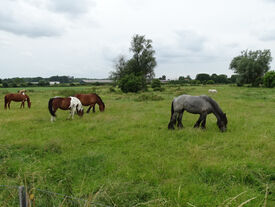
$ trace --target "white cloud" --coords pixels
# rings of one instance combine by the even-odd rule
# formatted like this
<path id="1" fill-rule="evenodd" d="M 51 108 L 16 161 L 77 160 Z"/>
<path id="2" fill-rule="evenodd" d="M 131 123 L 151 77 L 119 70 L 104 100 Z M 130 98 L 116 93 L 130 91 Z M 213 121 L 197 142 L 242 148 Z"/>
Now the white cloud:
<path id="1" fill-rule="evenodd" d="M 52 36 L 56 36 L 61 35 L 64 31 L 66 27 L 66 21 L 53 13 L 51 13 L 44 8 L 39 7 L 36 5 L 31 4 L 32 1 L 15 0 L 13 1 L 6 0 L 2 0 L 0 10 L 0 30 L 1 30 L 13 33 L 13 34 L 24 35 L 31 37 Z"/>
<path id="2" fill-rule="evenodd" d="M 213 0 L 209 1 L 199 0 L 194 1 L 182 0 L 117 0 L 113 1 L 107 0 L 0 0 L 0 66 L 6 70 L 0 73 L 1 77 L 30 76 L 73 75 L 77 77 L 105 78 L 113 68 L 113 60 L 122 54 L 129 55 L 130 40 L 134 34 L 144 35 L 148 38 L 153 40 L 153 47 L 156 51 L 156 55 L 158 64 L 155 70 L 156 76 L 167 75 L 168 78 L 175 78 L 181 75 L 194 75 L 201 72 L 233 74 L 228 68 L 233 57 L 239 55 L 242 50 L 249 49 L 271 49 L 273 57 L 275 53 L 275 45 L 270 43 L 274 40 L 275 4 L 270 0 L 230 0 Z"/>

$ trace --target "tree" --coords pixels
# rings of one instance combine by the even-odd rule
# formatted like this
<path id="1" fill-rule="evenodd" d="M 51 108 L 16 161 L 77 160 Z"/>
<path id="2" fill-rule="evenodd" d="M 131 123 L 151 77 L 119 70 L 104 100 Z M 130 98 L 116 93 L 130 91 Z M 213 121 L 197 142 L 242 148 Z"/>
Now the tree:
<path id="1" fill-rule="evenodd" d="M 132 40 L 130 50 L 133 54 L 132 58 L 128 60 L 123 56 L 119 57 L 117 62 L 115 65 L 115 71 L 111 72 L 111 78 L 115 80 L 119 85 L 119 86 L 123 91 L 127 91 L 123 85 L 123 83 L 127 83 L 126 79 L 129 79 L 130 83 L 134 81 L 131 80 L 135 79 L 134 83 L 135 82 L 140 80 L 141 87 L 135 87 L 139 89 L 139 90 L 146 89 L 146 84 L 148 79 L 151 80 L 154 76 L 154 68 L 157 64 L 154 56 L 155 52 L 152 47 L 152 40 L 148 39 L 145 39 L 145 36 L 135 35 Z M 133 78 L 134 75 L 138 78 Z M 135 92 L 137 91 L 132 91 Z"/>
<path id="2" fill-rule="evenodd" d="M 166 76 L 165 75 L 161 75 L 163 76 L 158 79 L 160 80 L 166 80 Z"/>
<path id="3" fill-rule="evenodd" d="M 196 78 L 195 80 L 199 80 L 201 83 L 205 83 L 209 80 L 211 79 L 209 74 L 201 73 L 202 74 L 198 74 L 197 73 Z"/>
<path id="4" fill-rule="evenodd" d="M 271 88 L 275 87 L 275 71 L 271 71 L 267 72 L 264 76 L 263 81 L 265 87 Z"/>
<path id="5" fill-rule="evenodd" d="M 218 83 L 227 83 L 228 81 L 227 75 L 223 74 L 219 74 L 221 75 L 218 75 L 215 82 Z"/>
<path id="6" fill-rule="evenodd" d="M 239 75 L 231 75 L 230 79 L 231 83 L 236 83 L 238 76 Z"/>
<path id="7" fill-rule="evenodd" d="M 270 50 L 265 50 L 247 51 L 241 51 L 241 55 L 234 57 L 230 64 L 230 69 L 232 69 L 235 73 L 239 75 L 237 81 L 241 84 L 252 84 L 252 86 L 258 86 L 261 82 L 262 78 L 267 71 L 269 70 L 272 59 Z"/>
<path id="8" fill-rule="evenodd" d="M 216 83 L 218 83 L 218 75 L 214 73 L 215 74 L 212 74 L 210 78 L 212 79 L 210 80 L 212 80 Z"/>

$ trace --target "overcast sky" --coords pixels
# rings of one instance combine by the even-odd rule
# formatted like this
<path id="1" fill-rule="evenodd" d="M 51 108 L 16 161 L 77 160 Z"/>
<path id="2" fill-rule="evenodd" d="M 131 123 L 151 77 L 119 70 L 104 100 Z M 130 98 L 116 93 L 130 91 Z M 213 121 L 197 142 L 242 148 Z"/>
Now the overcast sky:
<path id="1" fill-rule="evenodd" d="M 275 58 L 275 0 L 126 0 L 0 0 L 0 78 L 23 77 L 33 77 L 37 76 L 46 77 L 57 75 L 67 75 L 76 77 L 97 78 L 107 78 L 112 70 L 116 59 L 120 55 L 131 55 L 129 51 L 130 41 L 135 34 L 144 35 L 148 39 L 152 39 L 158 66 L 155 69 L 156 78 L 165 75 L 171 79 L 189 75 L 194 78 L 197 73 L 209 73 L 226 74 L 230 76 L 232 72 L 229 68 L 230 61 L 243 50 L 271 49 L 272 56 Z M 271 64 L 271 69 L 275 69 L 275 60 Z"/>

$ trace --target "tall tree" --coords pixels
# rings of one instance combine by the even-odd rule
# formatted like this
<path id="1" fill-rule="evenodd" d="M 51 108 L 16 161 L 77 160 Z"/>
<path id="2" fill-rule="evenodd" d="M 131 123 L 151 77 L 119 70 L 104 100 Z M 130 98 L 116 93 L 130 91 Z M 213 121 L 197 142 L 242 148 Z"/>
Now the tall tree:
<path id="1" fill-rule="evenodd" d="M 145 39 L 145 36 L 143 36 L 135 35 L 132 40 L 131 45 L 130 51 L 134 52 L 133 53 L 133 57 L 130 61 L 132 65 L 132 70 L 136 75 L 140 75 L 146 78 L 152 79 L 154 76 L 154 68 L 157 64 L 154 56 L 155 52 L 152 47 L 152 40 L 148 39 Z"/>
<path id="2" fill-rule="evenodd" d="M 132 59 L 126 60 L 124 56 L 119 57 L 117 62 L 115 65 L 115 71 L 111 72 L 111 78 L 118 82 L 120 87 L 124 88 L 122 83 L 119 83 L 123 78 L 123 83 L 127 84 L 127 79 L 131 77 L 131 82 L 138 81 L 142 82 L 136 84 L 141 84 L 142 87 L 137 87 L 145 90 L 146 86 L 146 80 L 154 78 L 154 68 L 157 64 L 154 56 L 155 52 L 152 46 L 152 40 L 144 38 L 146 36 L 135 35 L 132 40 L 130 50 L 133 54 Z M 140 78 L 133 78 L 132 74 L 133 75 Z M 124 91 L 131 92 L 126 90 Z"/>
<path id="3" fill-rule="evenodd" d="M 234 57 L 230 64 L 230 69 L 232 69 L 235 73 L 239 75 L 238 77 L 238 81 L 242 84 L 249 83 L 247 84 L 252 84 L 252 86 L 257 86 L 260 84 L 263 77 L 265 73 L 269 70 L 272 59 L 270 50 L 264 50 L 248 51 L 246 50 L 241 52 L 241 55 Z"/>

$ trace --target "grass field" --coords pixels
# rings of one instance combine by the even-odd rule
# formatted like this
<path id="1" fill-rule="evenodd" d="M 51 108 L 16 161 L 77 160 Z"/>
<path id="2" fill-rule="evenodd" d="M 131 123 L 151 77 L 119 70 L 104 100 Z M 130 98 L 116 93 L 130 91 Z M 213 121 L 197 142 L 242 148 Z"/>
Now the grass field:
<path id="1" fill-rule="evenodd" d="M 0 155 L 0 185 L 24 185 L 28 187 L 28 192 L 35 195 L 35 206 L 85 206 L 79 201 L 74 203 L 67 199 L 36 190 L 41 189 L 88 200 L 104 206 L 191 206 L 202 207 L 227 206 L 236 207 L 249 199 L 256 197 L 244 206 L 249 207 L 263 207 L 268 184 L 267 207 L 275 206 L 275 97 L 275 89 L 254 88 L 225 86 L 211 86 L 217 89 L 219 93 L 211 95 L 219 104 L 228 117 L 228 131 L 222 134 L 217 127 L 214 115 L 207 116 L 206 130 L 192 128 L 199 116 L 184 112 L 183 118 L 184 129 L 171 131 L 167 127 L 170 117 L 170 108 L 173 97 L 183 94 L 199 95 L 207 93 L 209 86 L 166 86 L 163 92 L 147 92 L 136 94 L 125 94 L 110 91 L 108 86 L 97 87 L 51 88 L 30 88 L 29 96 L 32 102 L 32 108 L 19 109 L 19 103 L 11 103 L 11 110 L 4 110 L 3 98 L 5 93 L 17 91 L 19 89 L 0 89 Z M 82 119 L 76 116 L 74 120 L 66 120 L 69 112 L 57 110 L 57 122 L 51 123 L 47 106 L 49 98 L 57 95 L 66 96 L 76 92 L 97 92 L 105 102 L 106 110 L 102 114 L 96 106 L 96 113 L 85 114 Z M 17 191 L 0 187 L 0 206 L 17 206 Z"/>

